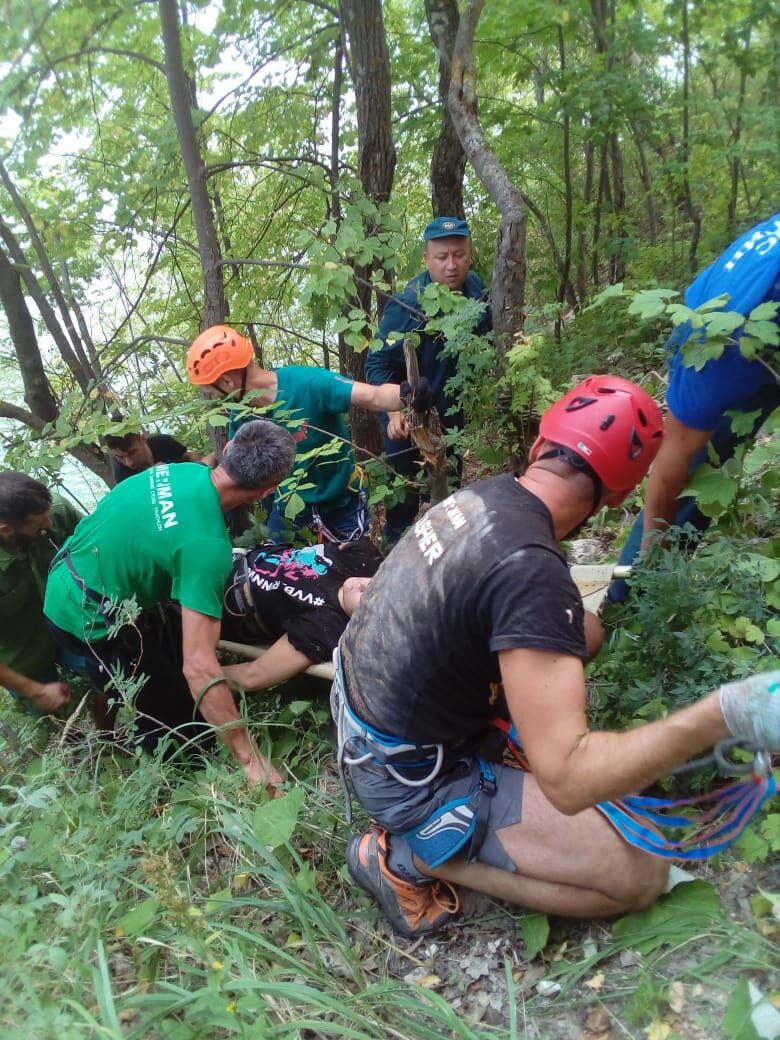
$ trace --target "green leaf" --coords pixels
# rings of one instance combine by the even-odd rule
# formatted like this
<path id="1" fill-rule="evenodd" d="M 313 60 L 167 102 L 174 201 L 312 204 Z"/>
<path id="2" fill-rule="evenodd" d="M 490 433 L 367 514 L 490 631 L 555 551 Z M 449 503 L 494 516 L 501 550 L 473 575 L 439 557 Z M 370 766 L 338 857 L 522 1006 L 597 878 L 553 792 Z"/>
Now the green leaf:
<path id="1" fill-rule="evenodd" d="M 676 945 L 693 937 L 722 915 L 717 891 L 707 882 L 697 880 L 677 885 L 672 891 L 647 910 L 624 916 L 613 924 L 613 937 L 628 942 L 641 953 L 649 953 L 663 945 Z"/>
<path id="2" fill-rule="evenodd" d="M 777 317 L 780 312 L 780 301 L 771 300 L 767 300 L 751 310 L 749 314 L 749 319 L 751 322 L 764 321 L 771 321 Z"/>
<path id="3" fill-rule="evenodd" d="M 156 898 L 152 897 L 143 901 L 121 917 L 116 926 L 124 935 L 134 936 L 146 930 L 154 919 L 159 908 L 159 902 Z"/>
<path id="4" fill-rule="evenodd" d="M 588 311 L 598 307 L 611 298 L 622 297 L 624 294 L 624 284 L 621 282 L 616 284 L 608 286 L 598 294 L 590 305 L 586 309 Z"/>
<path id="5" fill-rule="evenodd" d="M 291 837 L 295 830 L 298 818 L 303 805 L 305 794 L 303 787 L 299 786 L 280 797 L 258 805 L 252 816 L 252 828 L 256 839 L 273 850 L 285 844 Z"/>
<path id="6" fill-rule="evenodd" d="M 739 484 L 737 479 L 726 476 L 723 471 L 704 464 L 696 472 L 687 490 L 688 494 L 695 495 L 698 505 L 719 504 L 724 510 L 728 507 L 737 495 Z"/>
<path id="7" fill-rule="evenodd" d="M 755 422 L 761 413 L 760 409 L 750 412 L 742 412 L 730 411 L 725 413 L 729 419 L 733 433 L 739 437 L 745 436 L 751 433 Z"/>
<path id="8" fill-rule="evenodd" d="M 751 1020 L 752 1005 L 747 978 L 743 976 L 737 983 L 731 995 L 723 1022 L 723 1028 L 729 1040 L 761 1040 Z"/>
<path id="9" fill-rule="evenodd" d="M 526 948 L 526 958 L 530 961 L 545 948 L 549 937 L 550 928 L 547 916 L 540 913 L 524 914 L 519 923 L 521 935 Z"/>
<path id="10" fill-rule="evenodd" d="M 285 506 L 284 516 L 288 519 L 294 519 L 298 514 L 302 512 L 305 507 L 305 503 L 302 497 L 296 493 L 292 493 Z"/>
<path id="11" fill-rule="evenodd" d="M 732 311 L 720 311 L 714 313 L 706 319 L 705 325 L 707 337 L 718 336 L 729 336 L 733 332 L 744 324 L 745 320 L 744 316 L 738 312 Z"/>

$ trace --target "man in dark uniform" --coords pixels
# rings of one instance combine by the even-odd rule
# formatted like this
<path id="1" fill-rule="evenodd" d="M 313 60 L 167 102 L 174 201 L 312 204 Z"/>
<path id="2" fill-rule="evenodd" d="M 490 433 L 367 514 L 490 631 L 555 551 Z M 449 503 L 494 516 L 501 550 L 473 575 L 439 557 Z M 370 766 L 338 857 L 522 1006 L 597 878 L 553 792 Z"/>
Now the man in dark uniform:
<path id="1" fill-rule="evenodd" d="M 385 306 L 378 332 L 384 346 L 365 357 L 365 380 L 375 385 L 391 382 L 400 384 L 407 378 L 403 346 L 405 337 L 413 332 L 419 335 L 417 354 L 420 375 L 429 380 L 434 404 L 445 431 L 463 424 L 462 414 L 448 414 L 455 403 L 446 391 L 447 381 L 457 372 L 457 358 L 442 355 L 446 343 L 440 335 L 427 334 L 424 329 L 427 320 L 420 306 L 421 295 L 430 283 L 442 284 L 470 299 L 483 300 L 486 296 L 485 283 L 471 268 L 472 250 L 469 225 L 462 219 L 444 216 L 435 218 L 426 228 L 424 234 L 426 271 L 411 280 L 402 293 L 392 297 Z M 385 423 L 385 452 L 394 469 L 401 475 L 412 477 L 419 463 L 419 454 L 413 449 L 404 417 L 399 410 L 383 416 Z M 419 496 L 408 493 L 403 501 L 389 508 L 386 514 L 385 537 L 389 545 L 394 545 L 419 510 Z M 492 318 L 488 308 L 473 329 L 480 336 L 492 330 Z"/>

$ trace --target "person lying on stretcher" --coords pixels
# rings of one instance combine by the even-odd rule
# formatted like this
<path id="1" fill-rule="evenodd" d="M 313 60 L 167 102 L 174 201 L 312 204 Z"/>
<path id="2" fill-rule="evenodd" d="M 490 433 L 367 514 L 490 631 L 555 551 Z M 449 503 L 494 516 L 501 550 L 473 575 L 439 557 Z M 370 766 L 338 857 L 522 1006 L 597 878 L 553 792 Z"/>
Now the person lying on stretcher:
<path id="1" fill-rule="evenodd" d="M 330 661 L 334 650 L 363 592 L 382 561 L 381 553 L 366 539 L 336 544 L 322 544 L 299 548 L 271 543 L 250 549 L 234 549 L 232 571 L 225 593 L 221 633 L 222 639 L 245 644 L 269 646 L 269 650 L 257 660 L 225 667 L 222 673 L 249 691 L 262 690 L 288 679 L 315 664 Z"/>

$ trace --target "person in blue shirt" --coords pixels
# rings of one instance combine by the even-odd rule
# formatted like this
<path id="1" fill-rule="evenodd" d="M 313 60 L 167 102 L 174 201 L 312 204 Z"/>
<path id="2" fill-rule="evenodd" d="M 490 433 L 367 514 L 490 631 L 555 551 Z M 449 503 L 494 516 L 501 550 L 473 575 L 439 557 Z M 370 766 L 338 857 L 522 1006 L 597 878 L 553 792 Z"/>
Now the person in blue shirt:
<path id="1" fill-rule="evenodd" d="M 622 550 L 620 564 L 631 564 L 656 533 L 689 524 L 702 531 L 710 521 L 697 509 L 694 497 L 680 497 L 693 471 L 707 459 L 710 444 L 721 463 L 732 457 L 740 444 L 753 439 L 766 418 L 780 403 L 780 384 L 771 358 L 748 360 L 742 355 L 737 342 L 727 345 L 720 358 L 708 361 L 700 371 L 684 363 L 683 346 L 694 334 L 689 322 L 676 328 L 668 342 L 670 374 L 666 397 L 667 411 L 664 442 L 651 471 L 645 497 L 645 507 Z M 729 296 L 723 310 L 735 311 L 747 317 L 761 302 L 780 302 L 780 212 L 738 237 L 689 287 L 685 294 L 685 304 L 692 309 L 723 294 Z M 727 412 L 757 413 L 748 431 L 735 434 Z M 611 601 L 623 601 L 629 591 L 625 582 L 614 582 L 610 590 Z M 738 342 L 740 328 L 733 335 Z"/>
<path id="2" fill-rule="evenodd" d="M 445 430 L 462 425 L 462 413 L 448 414 L 457 402 L 447 393 L 446 385 L 457 369 L 457 358 L 443 356 L 444 341 L 440 335 L 427 334 L 424 330 L 427 319 L 420 308 L 420 297 L 430 283 L 441 283 L 471 299 L 480 300 L 486 299 L 486 287 L 481 278 L 471 270 L 472 250 L 470 230 L 467 221 L 441 215 L 429 223 L 424 232 L 426 271 L 411 280 L 402 293 L 393 296 L 386 304 L 379 326 L 378 334 L 383 346 L 367 356 L 365 364 L 365 381 L 376 386 L 386 383 L 400 383 L 407 378 L 403 345 L 406 334 L 417 333 L 420 341 L 417 350 L 420 375 L 430 381 L 434 405 Z M 409 477 L 413 476 L 419 464 L 419 455 L 412 446 L 405 419 L 399 411 L 384 415 L 386 457 L 398 474 Z M 390 546 L 396 543 L 419 509 L 419 496 L 408 493 L 404 500 L 386 512 L 385 539 Z M 484 335 L 492 329 L 491 313 L 487 308 L 474 329 L 475 334 Z"/>

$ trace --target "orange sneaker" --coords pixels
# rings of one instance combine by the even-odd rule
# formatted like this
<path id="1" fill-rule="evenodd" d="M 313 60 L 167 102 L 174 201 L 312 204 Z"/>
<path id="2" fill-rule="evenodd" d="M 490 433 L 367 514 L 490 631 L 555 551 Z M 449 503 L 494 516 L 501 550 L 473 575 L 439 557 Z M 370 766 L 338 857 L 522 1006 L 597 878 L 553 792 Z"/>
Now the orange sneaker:
<path id="1" fill-rule="evenodd" d="M 395 875 L 387 865 L 387 830 L 374 829 L 364 834 L 352 838 L 348 845 L 346 855 L 349 872 L 358 885 L 375 898 L 382 908 L 390 926 L 401 935 L 412 938 L 437 931 L 455 918 L 460 906 L 457 892 L 448 882 L 436 880 L 415 885 Z"/>

